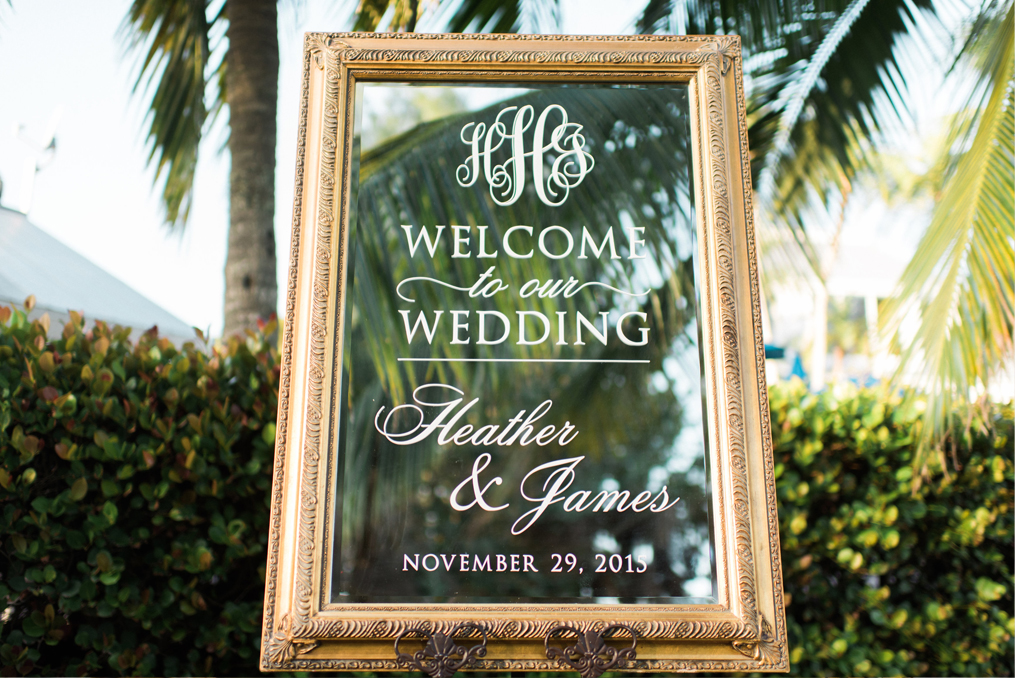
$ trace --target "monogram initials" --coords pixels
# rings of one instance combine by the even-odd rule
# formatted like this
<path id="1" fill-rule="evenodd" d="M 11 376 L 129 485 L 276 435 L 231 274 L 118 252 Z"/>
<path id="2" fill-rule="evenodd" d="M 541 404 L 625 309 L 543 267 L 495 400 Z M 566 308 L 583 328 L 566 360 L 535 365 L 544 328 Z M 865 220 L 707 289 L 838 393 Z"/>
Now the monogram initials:
<path id="1" fill-rule="evenodd" d="M 461 187 L 469 187 L 475 184 L 482 170 L 488 184 L 491 197 L 499 206 L 508 206 L 517 201 L 523 191 L 526 178 L 526 157 L 532 157 L 533 182 L 539 199 L 548 206 L 560 206 L 567 198 L 571 188 L 578 186 L 595 165 L 591 154 L 584 150 L 585 138 L 581 133 L 582 125 L 569 122 L 565 108 L 552 103 L 535 119 L 533 105 L 507 107 L 500 111 L 492 125 L 488 129 L 485 123 L 469 123 L 462 128 L 460 140 L 471 148 L 471 155 L 456 170 L 456 180 Z M 506 143 L 511 157 L 500 164 L 494 164 L 493 154 Z M 548 120 L 552 112 L 558 112 L 561 120 L 549 133 L 549 140 L 546 139 Z M 524 136 L 535 120 L 530 150 L 526 150 Z M 552 164 L 545 178 L 544 154 L 552 155 Z M 512 112 L 515 116 L 509 125 L 502 119 Z"/>

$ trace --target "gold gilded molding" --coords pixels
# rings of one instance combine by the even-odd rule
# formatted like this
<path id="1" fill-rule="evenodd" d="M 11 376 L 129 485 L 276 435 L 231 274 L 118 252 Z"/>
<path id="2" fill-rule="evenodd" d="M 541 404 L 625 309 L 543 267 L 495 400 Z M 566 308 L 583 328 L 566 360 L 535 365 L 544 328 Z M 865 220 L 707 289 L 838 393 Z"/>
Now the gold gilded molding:
<path id="1" fill-rule="evenodd" d="M 285 664 L 285 653 L 279 654 L 279 645 L 284 642 L 275 632 L 274 615 L 278 598 L 278 574 L 280 567 L 283 497 L 283 492 L 289 436 L 288 428 L 293 371 L 293 347 L 299 255 L 302 231 L 303 194 L 307 135 L 309 80 L 311 64 L 316 61 L 310 35 L 305 37 L 302 76 L 302 93 L 298 126 L 294 199 L 289 268 L 286 290 L 286 310 L 281 329 L 281 352 L 276 435 L 276 446 L 272 476 L 273 489 L 270 510 L 265 589 L 261 644 L 263 655 L 276 665 Z"/>
<path id="2" fill-rule="evenodd" d="M 782 657 L 782 648 L 774 642 L 775 638 L 773 631 L 766 619 L 761 617 L 761 636 L 759 640 L 743 641 L 733 641 L 731 646 L 743 655 L 767 665 L 776 665 Z"/>
<path id="3" fill-rule="evenodd" d="M 769 543 L 770 568 L 773 578 L 772 590 L 776 612 L 774 616 L 777 631 L 774 635 L 764 616 L 761 616 L 763 638 L 766 626 L 770 637 L 786 638 L 784 589 L 782 576 L 779 522 L 770 411 L 768 395 L 762 319 L 759 261 L 754 223 L 753 191 L 746 119 L 742 112 L 747 110 L 744 92 L 742 63 L 738 61 L 734 69 L 738 115 L 737 119 L 740 142 L 742 181 L 744 196 L 749 278 L 751 293 L 751 310 L 756 370 L 756 388 L 761 429 L 762 461 L 766 491 L 766 518 Z M 776 652 L 777 656 L 771 659 L 772 665 L 789 670 L 788 650 L 785 643 L 770 643 L 766 646 L 770 652 Z"/>
<path id="4" fill-rule="evenodd" d="M 694 673 L 715 671 L 726 672 L 741 672 L 779 669 L 753 661 L 733 661 L 727 660 L 697 661 L 638 660 L 628 663 L 624 670 L 630 672 L 651 672 Z M 285 664 L 285 670 L 298 671 L 397 671 L 402 670 L 395 660 L 379 660 L 297 659 Z M 533 660 L 477 660 L 470 670 L 503 671 L 562 671 L 556 662 Z"/>
<path id="5" fill-rule="evenodd" d="M 700 120 L 703 160 L 694 158 L 702 180 L 697 190 L 705 213 L 703 314 L 717 324 L 715 336 L 704 339 L 713 366 L 711 415 L 724 423 L 713 430 L 716 506 L 720 526 L 732 521 L 732 531 L 716 530 L 718 575 L 735 598 L 736 606 L 678 606 L 687 619 L 675 619 L 672 607 L 646 605 L 624 614 L 601 606 L 555 606 L 553 620 L 525 620 L 538 605 L 483 605 L 482 621 L 493 639 L 515 641 L 539 639 L 561 622 L 585 630 L 626 623 L 646 640 L 725 642 L 746 658 L 708 661 L 636 660 L 630 671 L 733 671 L 788 670 L 773 460 L 765 383 L 756 246 L 754 237 L 740 47 L 737 36 L 714 37 L 425 35 L 340 33 L 306 35 L 293 225 L 282 355 L 262 646 L 262 668 L 269 670 L 398 670 L 396 659 L 338 659 L 314 656 L 328 641 L 385 641 L 414 626 L 447 634 L 455 625 L 475 621 L 462 606 L 371 606 L 371 615 L 358 618 L 354 610 L 338 619 L 326 610 L 321 560 L 330 534 L 326 510 L 328 469 L 322 466 L 322 441 L 331 441 L 328 394 L 337 390 L 337 369 L 328 370 L 330 352 L 342 332 L 335 314 L 345 274 L 344 235 L 350 209 L 345 199 L 350 169 L 352 109 L 341 102 L 354 85 L 345 74 L 452 80 L 493 69 L 501 79 L 580 78 L 635 79 L 673 77 L 699 80 L 705 108 Z M 765 529 L 771 549 L 765 556 L 766 586 L 775 602 L 775 631 L 760 610 L 753 529 Z M 479 659 L 474 668 L 492 670 L 560 670 L 552 661 L 533 659 Z M 762 451 L 747 450 L 745 385 L 759 408 Z M 296 459 L 289 445 L 294 388 L 302 388 L 302 446 Z M 739 327 L 750 321 L 757 375 L 745 382 Z M 764 473 L 765 515 L 752 514 L 750 473 Z M 314 97 L 318 97 L 320 134 L 308 140 L 308 122 Z M 292 558 L 291 583 L 281 590 L 278 580 L 284 558 Z M 294 530 L 295 554 L 282 554 L 284 530 Z M 307 144 L 317 144 L 319 160 L 306 174 Z M 738 263 L 736 239 L 746 232 L 747 263 Z M 323 89 L 312 91 L 311 69 L 323 74 Z M 294 351 L 305 350 L 303 370 L 294 372 Z M 309 209 L 303 198 L 312 182 L 317 202 Z M 283 512 L 296 508 L 297 520 L 283 520 Z M 295 502 L 284 501 L 286 489 L 299 493 Z M 733 193 L 743 195 L 743 204 L 734 204 Z M 732 98 L 735 117 L 726 116 Z M 740 149 L 730 157 L 730 141 Z"/>
<path id="6" fill-rule="evenodd" d="M 275 633 L 270 651 L 273 661 L 282 664 L 293 661 L 299 656 L 310 652 L 318 646 L 318 641 L 295 639 L 292 634 L 291 617 L 287 614 L 282 617 Z"/>
<path id="7" fill-rule="evenodd" d="M 753 640 L 758 638 L 757 626 L 731 622 L 717 622 L 683 621 L 679 622 L 612 620 L 608 619 L 592 621 L 580 619 L 570 623 L 580 630 L 600 630 L 612 624 L 624 624 L 635 629 L 640 638 L 662 640 L 668 639 L 729 641 L 738 639 Z M 308 626 L 301 628 L 295 638 L 364 639 L 392 639 L 412 627 L 421 627 L 435 633 L 449 634 L 454 627 L 474 620 L 463 618 L 443 618 L 422 621 L 373 619 L 365 620 L 316 620 Z M 555 620 L 530 621 L 510 619 L 483 620 L 491 636 L 500 639 L 523 640 L 543 639 L 550 630 L 560 624 Z M 574 607 L 564 611 L 577 615 L 587 610 Z M 440 608 L 435 608 L 434 613 L 440 612 Z"/>
<path id="8" fill-rule="evenodd" d="M 711 146 L 712 215 L 716 248 L 715 269 L 718 280 L 720 335 L 722 339 L 722 360 L 726 392 L 727 446 L 733 486 L 732 499 L 740 596 L 747 623 L 756 623 L 757 612 L 754 602 L 754 579 L 743 425 L 743 398 L 739 375 L 739 347 L 737 338 L 735 300 L 736 300 L 733 257 L 730 193 L 725 138 L 723 107 L 723 94 L 720 82 L 722 66 L 711 59 L 706 68 L 705 80 L 710 91 L 708 99 L 708 135 Z"/>
<path id="9" fill-rule="evenodd" d="M 316 220 L 318 233 L 314 249 L 311 306 L 307 368 L 308 374 L 306 427 L 304 437 L 302 476 L 300 486 L 300 518 L 297 536 L 297 552 L 295 586 L 294 626 L 297 630 L 310 623 L 312 602 L 315 547 L 314 531 L 317 515 L 317 481 L 320 468 L 324 385 L 327 378 L 325 368 L 328 334 L 326 326 L 330 292 L 329 284 L 332 271 L 332 237 L 334 222 L 335 185 L 338 142 L 338 60 L 333 51 L 325 51 L 325 92 L 319 180 L 319 194 Z M 341 279 L 343 260 L 337 256 L 337 276 Z"/>

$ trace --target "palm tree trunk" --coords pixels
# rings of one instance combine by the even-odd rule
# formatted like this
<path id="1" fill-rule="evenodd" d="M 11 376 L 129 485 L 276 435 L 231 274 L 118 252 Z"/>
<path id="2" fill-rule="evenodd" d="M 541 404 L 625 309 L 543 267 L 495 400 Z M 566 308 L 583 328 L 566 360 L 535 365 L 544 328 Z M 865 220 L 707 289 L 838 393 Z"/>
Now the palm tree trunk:
<path id="1" fill-rule="evenodd" d="M 225 278 L 225 337 L 256 325 L 258 318 L 266 318 L 276 311 L 277 295 L 274 226 L 274 188 L 276 132 L 277 86 L 279 63 L 276 0 L 227 0 L 228 32 L 229 48 L 226 67 L 226 96 L 230 118 L 230 222 Z"/>

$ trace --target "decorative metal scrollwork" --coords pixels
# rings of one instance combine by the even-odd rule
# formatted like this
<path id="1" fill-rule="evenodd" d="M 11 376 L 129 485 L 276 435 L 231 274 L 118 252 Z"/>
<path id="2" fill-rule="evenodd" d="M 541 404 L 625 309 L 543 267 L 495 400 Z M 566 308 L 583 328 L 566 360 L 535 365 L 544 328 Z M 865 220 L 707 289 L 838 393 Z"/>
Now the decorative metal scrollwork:
<path id="1" fill-rule="evenodd" d="M 594 630 L 581 631 L 570 626 L 560 625 L 551 630 L 544 639 L 547 659 L 556 659 L 559 665 L 579 672 L 582 678 L 597 678 L 609 670 L 623 668 L 629 660 L 636 660 L 637 634 L 630 626 L 622 624 L 607 625 L 600 633 Z M 618 630 L 623 630 L 631 635 L 631 646 L 619 649 L 608 646 L 605 641 L 609 635 Z M 568 631 L 578 636 L 576 643 L 562 649 L 550 646 L 551 639 Z"/>
<path id="2" fill-rule="evenodd" d="M 483 657 L 486 653 L 487 633 L 484 626 L 472 623 L 457 624 L 448 634 L 437 632 L 433 633 L 423 628 L 415 627 L 401 631 L 394 640 L 394 648 L 398 665 L 426 673 L 432 678 L 450 678 L 462 667 L 473 663 L 475 659 Z M 399 651 L 399 642 L 405 637 L 414 634 L 426 639 L 425 648 L 410 655 Z M 471 635 L 478 631 L 482 636 L 482 641 L 470 647 L 455 644 L 454 637 L 460 634 Z"/>

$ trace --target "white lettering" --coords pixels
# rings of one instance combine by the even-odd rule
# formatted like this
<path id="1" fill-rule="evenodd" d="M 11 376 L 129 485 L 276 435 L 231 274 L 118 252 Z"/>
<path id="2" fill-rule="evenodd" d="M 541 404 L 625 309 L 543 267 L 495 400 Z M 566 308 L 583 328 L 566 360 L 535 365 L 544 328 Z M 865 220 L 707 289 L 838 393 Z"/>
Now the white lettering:
<path id="1" fill-rule="evenodd" d="M 508 317 L 497 311 L 485 311 L 481 310 L 477 312 L 479 319 L 479 331 L 478 329 L 479 338 L 476 344 L 483 345 L 496 345 L 504 342 L 507 338 L 510 332 L 510 321 Z M 485 320 L 488 315 L 493 316 L 501 321 L 503 328 L 503 334 L 497 341 L 488 341 L 485 329 Z"/>
<path id="2" fill-rule="evenodd" d="M 641 340 L 636 342 L 627 338 L 623 331 L 623 323 L 626 318 L 633 316 L 637 317 L 647 323 L 647 314 L 643 312 L 632 311 L 622 315 L 618 321 L 616 330 L 618 338 L 625 344 L 631 346 L 645 346 L 648 342 L 648 338 L 649 328 L 645 327 L 641 327 L 637 328 L 641 335 Z"/>
<path id="3" fill-rule="evenodd" d="M 479 233 L 479 252 L 477 255 L 478 258 L 493 258 L 497 256 L 498 252 L 495 250 L 494 252 L 490 253 L 486 251 L 486 232 L 489 227 L 485 225 L 477 226 Z"/>
<path id="4" fill-rule="evenodd" d="M 445 227 L 444 225 L 436 226 L 437 231 L 436 236 L 432 242 L 425 226 L 421 226 L 421 231 L 415 242 L 412 241 L 412 225 L 401 225 L 401 228 L 405 231 L 410 252 L 410 256 L 414 256 L 417 248 L 421 240 L 425 240 L 427 249 L 431 257 L 434 258 L 443 231 Z"/>
<path id="5" fill-rule="evenodd" d="M 422 323 L 424 334 L 429 344 L 431 344 L 443 311 L 439 310 L 435 312 L 433 326 L 431 327 L 427 324 L 424 312 L 420 311 L 416 321 L 412 328 L 409 327 L 409 310 L 400 310 L 397 312 L 402 316 L 406 332 L 407 342 L 411 343 L 417 330 Z"/>
<path id="6" fill-rule="evenodd" d="M 536 507 L 528 511 L 518 518 L 511 528 L 511 534 L 516 535 L 524 533 L 542 514 L 550 505 L 565 500 L 560 496 L 570 486 L 574 479 L 574 468 L 583 460 L 585 456 L 556 460 L 545 463 L 531 470 L 523 479 L 519 490 L 525 500 L 539 503 Z M 542 488 L 545 493 L 542 497 L 531 497 L 526 493 L 525 486 L 529 478 L 536 474 L 549 469 L 554 469 L 543 484 Z"/>
<path id="7" fill-rule="evenodd" d="M 524 231 L 531 236 L 533 231 L 532 226 L 517 225 L 508 229 L 505 233 L 503 243 L 504 248 L 510 257 L 517 259 L 523 259 L 532 258 L 535 249 L 530 249 L 528 253 L 523 255 L 516 252 L 510 245 L 510 238 L 513 233 L 518 230 Z"/>
<path id="8" fill-rule="evenodd" d="M 491 460 L 491 455 L 483 452 L 474 462 L 472 474 L 456 486 L 449 499 L 452 508 L 458 511 L 464 511 L 477 504 L 484 510 L 490 512 L 498 511 L 508 508 L 508 503 L 498 507 L 489 506 L 486 501 L 484 496 L 491 486 L 503 484 L 502 478 L 496 477 L 481 488 L 480 484 L 479 475 L 489 464 Z M 457 498 L 459 493 L 471 482 L 474 497 L 473 501 L 467 504 L 461 504 Z"/>
<path id="9" fill-rule="evenodd" d="M 628 227 L 627 230 L 630 243 L 629 260 L 638 259 L 645 259 L 647 255 L 637 255 L 637 249 L 638 245 L 644 246 L 645 242 L 643 239 L 637 239 L 636 232 L 644 232 L 646 227 Z"/>
<path id="10" fill-rule="evenodd" d="M 469 123 L 463 126 L 459 139 L 470 148 L 470 156 L 456 169 L 456 179 L 461 186 L 468 187 L 474 185 L 480 173 L 480 166 L 489 185 L 490 195 L 497 204 L 503 206 L 511 205 L 520 197 L 526 178 L 526 158 L 531 157 L 534 186 L 538 197 L 545 205 L 556 206 L 565 202 L 571 188 L 578 186 L 595 165 L 591 154 L 584 150 L 586 139 L 581 133 L 582 125 L 569 122 L 566 110 L 561 105 L 551 104 L 543 110 L 536 121 L 530 151 L 525 149 L 524 134 L 532 124 L 535 115 L 532 105 L 504 107 L 488 129 L 484 123 Z M 492 156 L 505 142 L 509 142 L 511 157 L 498 166 L 493 163 Z M 549 141 L 546 140 L 548 118 L 552 112 L 559 113 L 561 121 L 549 131 Z M 544 180 L 544 154 L 548 152 L 553 153 L 554 160 Z M 503 117 L 515 111 L 510 132 Z"/>
<path id="11" fill-rule="evenodd" d="M 459 334 L 460 330 L 464 330 L 468 331 L 468 324 L 459 322 L 459 317 L 463 316 L 468 319 L 469 311 L 465 310 L 453 310 L 451 311 L 453 318 L 453 336 L 451 344 L 468 344 L 469 340 L 467 336 L 464 340 L 460 339 Z"/>
<path id="12" fill-rule="evenodd" d="M 574 243 L 571 235 L 569 231 L 557 225 L 553 225 L 544 229 L 540 234 L 538 242 L 540 250 L 543 254 L 552 259 L 562 259 L 569 255 L 573 248 Z M 552 231 L 558 231 L 563 233 L 567 241 L 567 248 L 562 254 L 551 254 L 547 249 L 545 240 L 547 235 Z"/>
<path id="13" fill-rule="evenodd" d="M 617 255 L 612 226 L 608 229 L 607 233 L 599 247 L 597 247 L 590 233 L 588 232 L 587 227 L 583 226 L 582 240 L 578 259 L 584 259 L 588 258 L 585 252 L 586 242 L 598 259 L 602 254 L 608 244 L 610 248 L 611 259 L 620 259 L 621 257 Z"/>
<path id="14" fill-rule="evenodd" d="M 517 345 L 535 345 L 543 343 L 550 335 L 551 328 L 549 319 L 544 315 L 537 311 L 516 311 L 518 318 L 519 328 Z M 525 337 L 525 326 L 526 328 L 525 318 L 531 316 L 537 317 L 543 323 L 544 333 L 538 340 L 527 340 Z"/>
<path id="15" fill-rule="evenodd" d="M 582 340 L 581 330 L 583 326 L 591 332 L 603 345 L 607 345 L 607 328 L 608 312 L 599 313 L 602 318 L 603 326 L 602 334 L 598 331 L 594 324 L 590 323 L 582 313 L 576 311 L 577 327 L 577 339 L 574 345 L 586 345 Z"/>
<path id="16" fill-rule="evenodd" d="M 461 252 L 461 245 L 469 246 L 470 241 L 469 236 L 463 237 L 459 233 L 463 231 L 467 233 L 471 230 L 469 226 L 453 225 L 451 226 L 453 233 L 453 249 L 452 258 L 468 258 L 471 254 L 469 251 Z"/>

